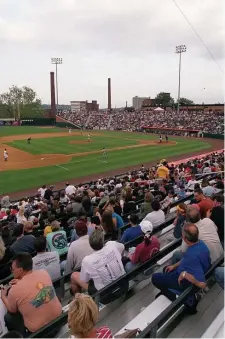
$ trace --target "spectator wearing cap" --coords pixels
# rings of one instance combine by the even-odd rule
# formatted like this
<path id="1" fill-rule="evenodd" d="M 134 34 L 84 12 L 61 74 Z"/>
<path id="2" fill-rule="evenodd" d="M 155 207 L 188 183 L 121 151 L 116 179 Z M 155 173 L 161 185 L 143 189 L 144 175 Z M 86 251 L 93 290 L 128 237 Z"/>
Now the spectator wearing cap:
<path id="1" fill-rule="evenodd" d="M 60 223 L 57 221 L 53 221 L 51 224 L 52 232 L 47 234 L 46 238 L 48 251 L 57 251 L 59 255 L 63 255 L 63 254 L 67 253 L 68 249 L 67 242 L 67 238 L 66 233 L 65 231 L 60 229 Z"/>
<path id="2" fill-rule="evenodd" d="M 132 226 L 125 230 L 121 238 L 120 242 L 125 243 L 134 239 L 142 235 L 142 231 L 140 225 L 138 224 L 139 222 L 139 218 L 137 214 L 131 214 L 129 218 L 129 220 L 131 225 Z"/>
<path id="3" fill-rule="evenodd" d="M 197 202 L 198 206 L 199 205 L 201 217 L 202 219 L 206 217 L 206 214 L 208 210 L 212 209 L 214 205 L 212 200 L 209 198 L 204 196 L 203 191 L 200 189 L 195 189 L 194 192 L 194 197 Z"/>
<path id="4" fill-rule="evenodd" d="M 81 267 L 82 261 L 84 257 L 93 253 L 94 251 L 91 247 L 89 243 L 89 240 L 88 229 L 85 221 L 81 220 L 77 220 L 79 221 L 76 221 L 75 226 L 76 234 L 78 235 L 79 239 L 71 243 L 71 244 L 68 251 L 66 263 L 66 272 L 69 272 L 74 271 Z"/>
<path id="5" fill-rule="evenodd" d="M 148 214 L 147 215 L 144 219 L 150 221 L 152 223 L 153 227 L 154 228 L 159 225 L 165 222 L 165 216 L 164 212 L 160 209 L 160 204 L 158 200 L 154 200 L 151 205 L 152 205 L 152 212 Z"/>
<path id="6" fill-rule="evenodd" d="M 35 252 L 35 244 L 34 246 L 35 241 L 35 237 L 32 235 L 24 235 L 24 225 L 22 224 L 16 224 L 14 227 L 13 231 L 13 235 L 16 237 L 16 241 L 10 246 L 10 248 L 14 255 L 20 252 L 26 252 L 30 253 L 30 254 Z"/>
<path id="7" fill-rule="evenodd" d="M 136 247 L 134 253 L 129 255 L 130 260 L 131 261 L 126 264 L 125 268 L 126 272 L 127 272 L 135 268 L 137 264 L 142 264 L 150 259 L 154 254 L 158 252 L 160 248 L 160 244 L 158 239 L 156 236 L 152 235 L 153 227 L 150 221 L 145 220 L 140 223 L 140 227 L 141 231 L 144 236 L 144 241 Z"/>
<path id="8" fill-rule="evenodd" d="M 60 264 L 60 260 L 58 252 L 54 251 L 50 252 L 47 252 L 46 249 L 47 244 L 45 236 L 41 236 L 35 239 L 35 249 L 37 253 L 37 255 L 33 257 L 33 270 L 39 270 L 43 269 L 47 271 L 50 276 L 52 280 L 58 279 L 61 275 Z"/>
<path id="9" fill-rule="evenodd" d="M 210 197 L 214 194 L 216 193 L 216 189 L 212 186 L 210 184 L 208 179 L 207 178 L 203 178 L 201 186 L 202 186 L 202 189 L 204 196 L 209 197 Z"/>
<path id="10" fill-rule="evenodd" d="M 91 235 L 93 232 L 95 228 L 92 225 L 92 223 L 88 225 L 87 221 L 87 217 L 85 215 L 81 215 L 78 219 L 84 221 L 87 225 L 88 230 L 87 233 L 89 235 Z M 79 237 L 76 231 L 76 227 L 72 230 L 71 239 L 71 244 L 74 241 L 79 239 Z M 94 219 L 98 224 L 98 220 L 95 220 L 98 218 L 94 218 Z M 100 226 L 100 221 L 99 224 Z M 76 226 L 76 223 L 75 224 Z"/>
<path id="11" fill-rule="evenodd" d="M 177 196 L 179 200 L 182 199 L 183 199 L 187 196 L 186 193 L 184 184 L 181 184 L 177 193 Z"/>

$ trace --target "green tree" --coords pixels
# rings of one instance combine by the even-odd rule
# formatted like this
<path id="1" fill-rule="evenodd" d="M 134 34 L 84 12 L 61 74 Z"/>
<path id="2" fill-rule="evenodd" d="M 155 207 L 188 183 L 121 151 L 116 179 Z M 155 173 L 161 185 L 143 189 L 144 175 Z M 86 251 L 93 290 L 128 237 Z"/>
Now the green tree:
<path id="1" fill-rule="evenodd" d="M 171 96 L 170 93 L 163 92 L 159 92 L 161 93 L 158 93 L 154 101 L 155 105 L 157 106 L 161 106 L 165 107 L 168 106 L 172 106 L 174 104 L 174 100 Z"/>
<path id="2" fill-rule="evenodd" d="M 179 101 L 179 102 L 181 106 L 184 105 L 191 105 L 195 103 L 193 101 L 183 97 L 181 97 Z M 178 104 L 178 99 L 177 102 Z"/>
<path id="3" fill-rule="evenodd" d="M 27 86 L 19 87 L 14 85 L 9 88 L 9 91 L 0 95 L 0 102 L 5 108 L 7 117 L 19 117 L 24 118 L 22 117 L 43 116 L 43 111 L 41 108 L 41 100 L 37 96 L 36 92 L 31 88 Z"/>

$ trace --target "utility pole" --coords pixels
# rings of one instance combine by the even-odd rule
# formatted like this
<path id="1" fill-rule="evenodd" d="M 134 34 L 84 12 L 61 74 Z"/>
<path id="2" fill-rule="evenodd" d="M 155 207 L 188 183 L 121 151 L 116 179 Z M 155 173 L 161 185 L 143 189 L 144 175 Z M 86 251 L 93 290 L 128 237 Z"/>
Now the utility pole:
<path id="1" fill-rule="evenodd" d="M 177 102 L 178 100 L 177 112 L 179 115 L 180 107 L 180 95 L 181 79 L 181 54 L 185 52 L 186 52 L 186 45 L 178 45 L 180 46 L 176 46 L 176 51 L 175 53 L 179 54 L 179 72 L 178 89 L 178 97 Z"/>

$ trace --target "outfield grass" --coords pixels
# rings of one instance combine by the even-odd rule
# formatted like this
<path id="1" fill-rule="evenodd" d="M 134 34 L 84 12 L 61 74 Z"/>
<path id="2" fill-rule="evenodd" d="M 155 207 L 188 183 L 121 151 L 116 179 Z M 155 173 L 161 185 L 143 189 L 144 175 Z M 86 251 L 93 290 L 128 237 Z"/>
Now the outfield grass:
<path id="1" fill-rule="evenodd" d="M 118 138 L 113 137 L 109 138 L 108 136 L 101 135 L 103 136 L 92 136 L 90 144 L 87 141 L 87 136 L 78 136 L 58 137 L 39 139 L 32 139 L 30 144 L 28 144 L 26 139 L 22 140 L 15 140 L 12 142 L 6 142 L 5 144 L 9 145 L 32 154 L 70 154 L 87 152 L 99 150 L 103 148 L 114 148 L 120 146 L 128 146 L 138 144 L 138 142 L 134 140 L 128 139 L 124 139 L 118 135 Z M 76 143 L 69 143 L 74 142 Z M 84 142 L 84 144 L 81 143 Z"/>
<path id="2" fill-rule="evenodd" d="M 156 162 L 163 158 L 167 159 L 175 156 L 182 155 L 185 159 L 185 154 L 207 149 L 210 145 L 202 140 L 178 138 L 179 137 L 170 137 L 170 140 L 174 140 L 178 143 L 176 145 L 144 146 L 137 148 L 124 149 L 107 152 L 107 162 L 103 162 L 101 154 L 92 154 L 84 156 L 74 157 L 68 163 L 60 164 L 62 167 L 55 166 L 18 170 L 12 170 L 0 172 L 0 192 L 14 192 L 32 188 L 45 184 L 55 183 L 94 174 L 103 173 L 110 170 L 121 169 L 121 174 L 126 166 L 135 166 L 143 163 Z M 14 146 L 34 154 L 46 153 L 69 154 L 97 150 L 101 150 L 102 147 L 111 148 L 123 146 L 134 145 L 138 142 L 134 139 L 155 140 L 156 135 L 119 132 L 102 132 L 102 136 L 92 136 L 93 142 L 86 144 L 67 144 L 72 140 L 86 140 L 86 136 L 81 136 L 55 137 L 44 139 L 32 139 L 31 145 L 27 144 L 26 140 L 17 140 L 10 146 Z M 51 131 L 49 133 L 63 131 L 59 129 L 43 129 L 36 127 L 8 127 L 0 129 L 0 136 L 24 134 L 45 133 Z"/>
<path id="3" fill-rule="evenodd" d="M 62 132 L 62 129 L 60 128 L 51 127 L 47 128 L 44 128 L 32 126 L 0 126 L 0 137 L 14 135 L 32 134 L 49 133 Z"/>

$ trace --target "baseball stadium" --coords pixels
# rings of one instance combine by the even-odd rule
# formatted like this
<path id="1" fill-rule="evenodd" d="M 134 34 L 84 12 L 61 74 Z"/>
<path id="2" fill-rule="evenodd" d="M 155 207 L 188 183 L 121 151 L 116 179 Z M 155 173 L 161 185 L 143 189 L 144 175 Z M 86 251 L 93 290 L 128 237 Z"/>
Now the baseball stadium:
<path id="1" fill-rule="evenodd" d="M 222 67 L 221 42 L 224 37 L 222 1 L 146 0 L 104 0 L 10 1 L 2 0 L 0 4 L 1 77 L 0 92 L 0 338 L 225 338 L 224 304 L 224 110 L 221 80 L 224 74 Z M 48 58 L 52 52 L 59 52 L 63 58 Z"/>

